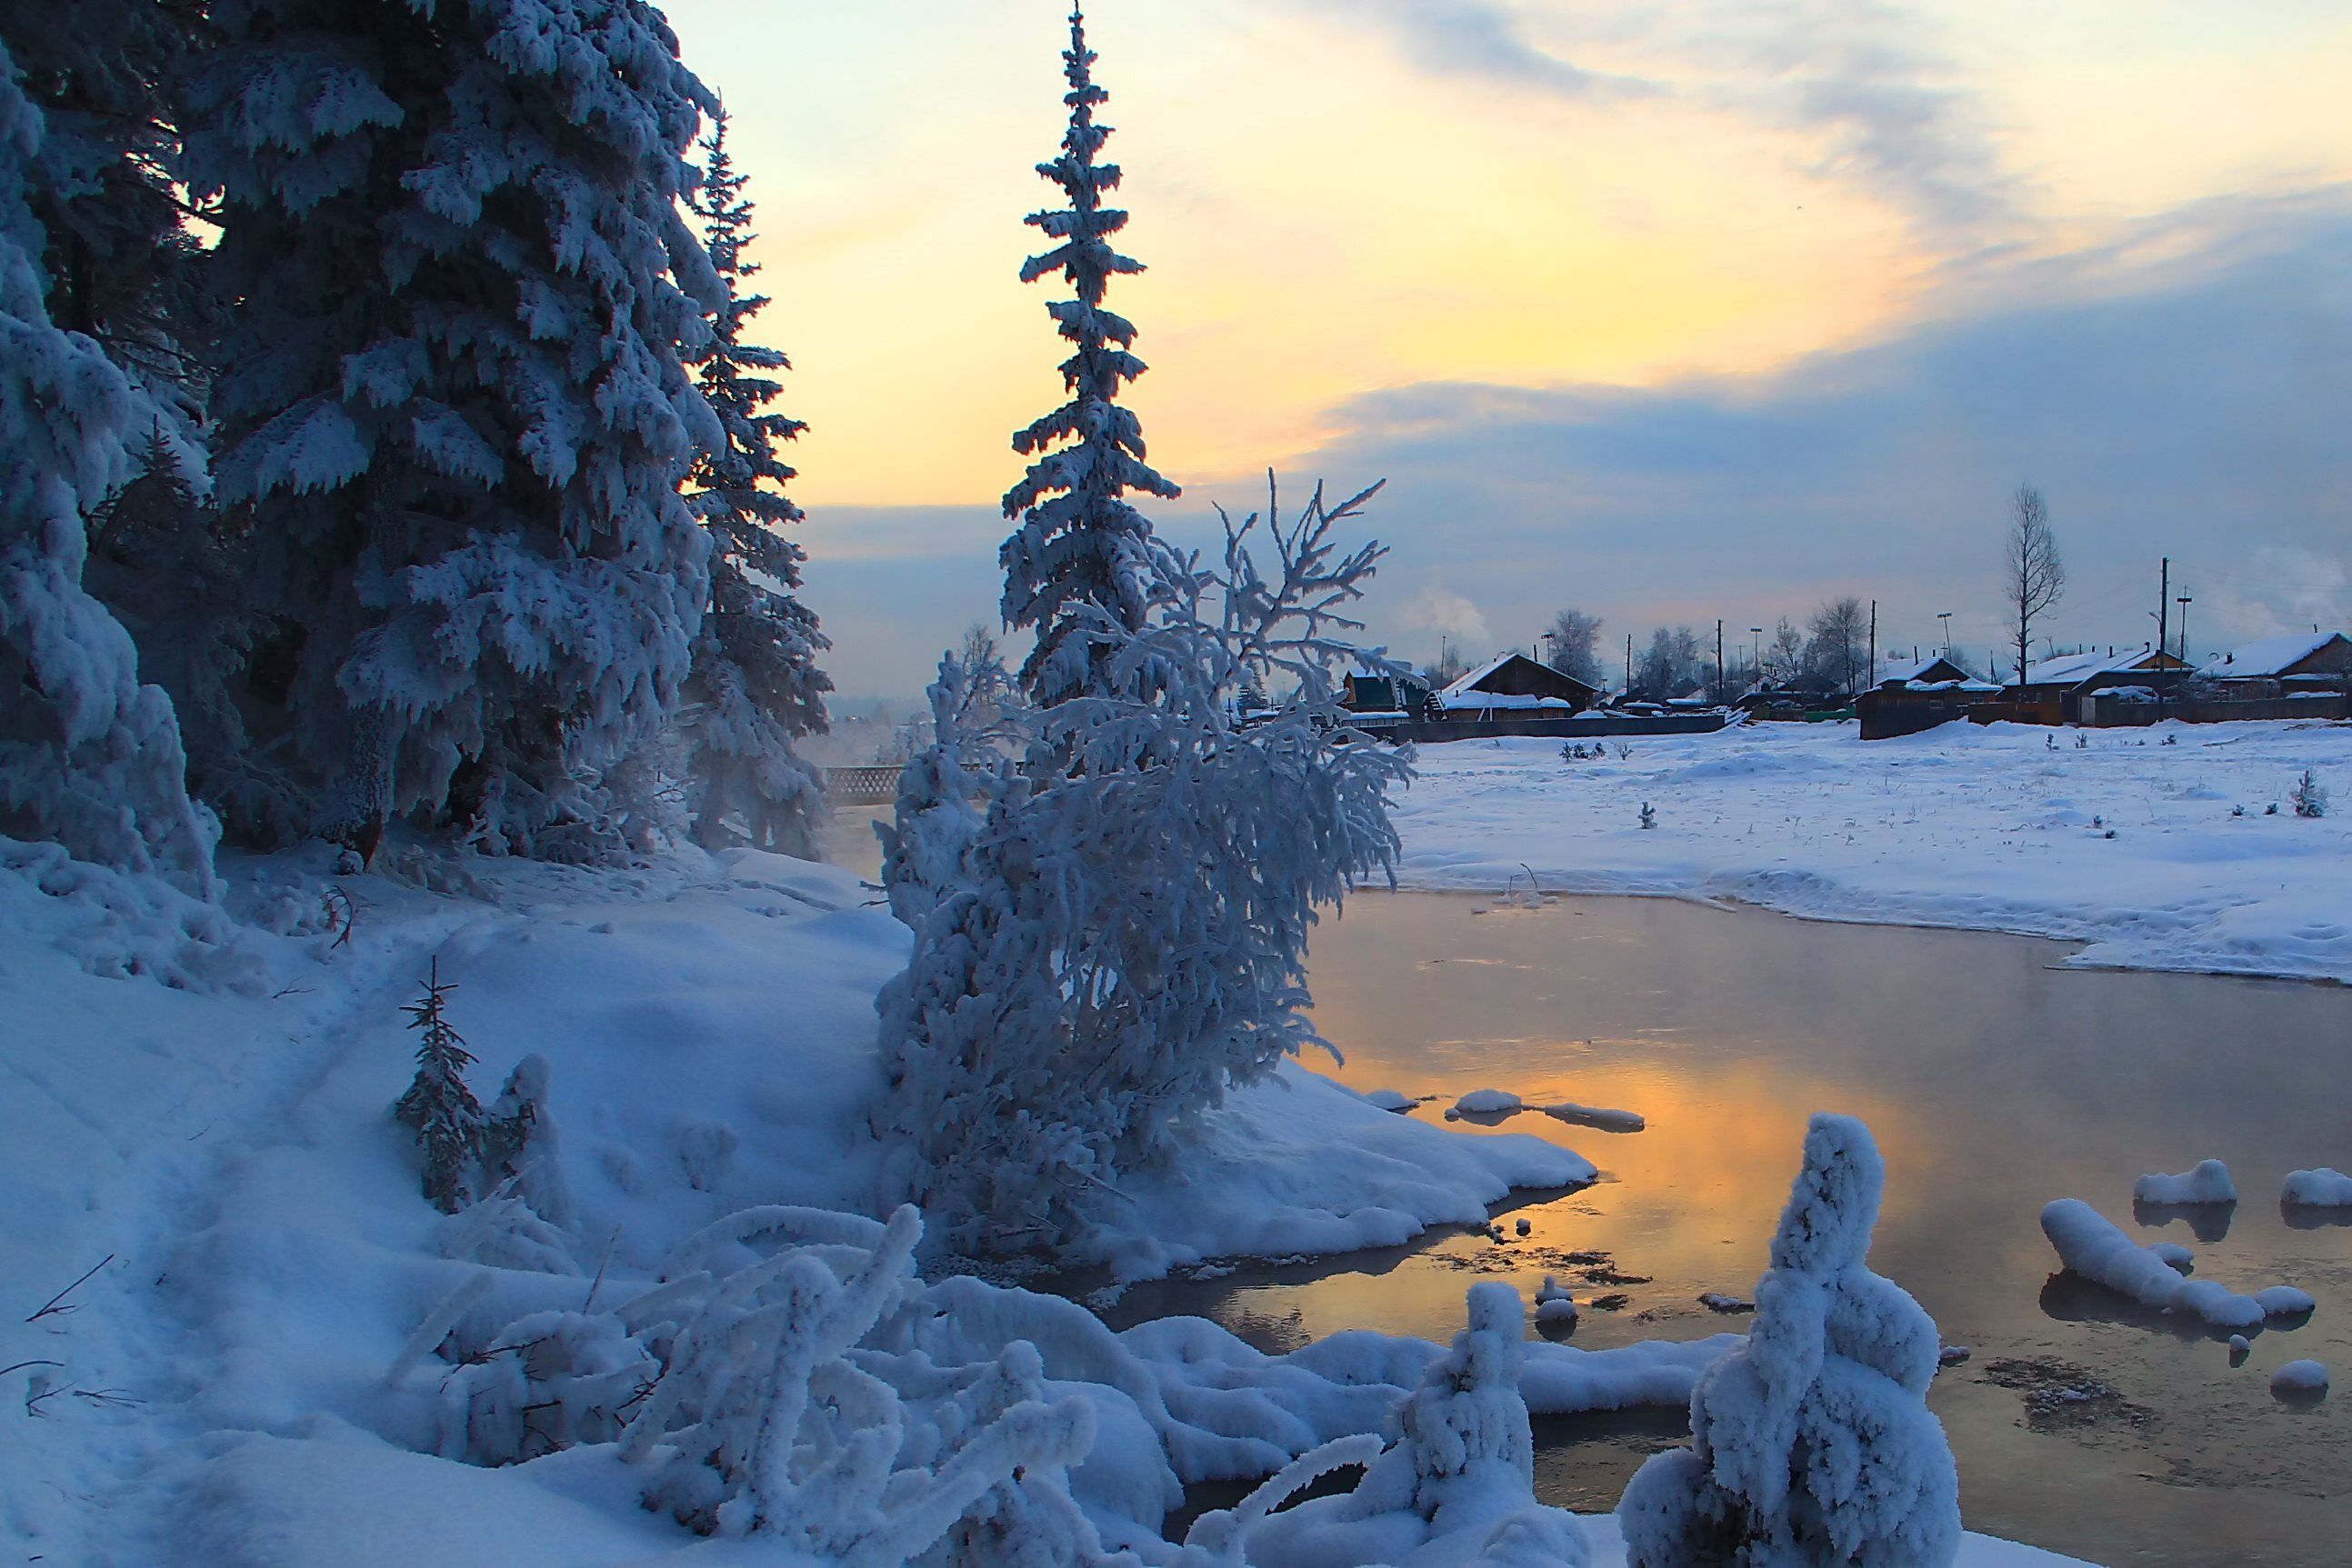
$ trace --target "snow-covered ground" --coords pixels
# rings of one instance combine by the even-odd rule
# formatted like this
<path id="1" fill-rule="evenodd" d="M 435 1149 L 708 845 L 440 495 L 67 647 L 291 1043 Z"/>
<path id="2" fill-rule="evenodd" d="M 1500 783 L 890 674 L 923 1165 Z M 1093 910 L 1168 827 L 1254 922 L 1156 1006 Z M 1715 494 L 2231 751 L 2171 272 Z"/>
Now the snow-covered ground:
<path id="1" fill-rule="evenodd" d="M 2352 980 L 2352 725 L 2281 721 L 2075 732 L 2020 725 L 1949 725 L 1917 736 L 1863 744 L 1853 725 L 1760 724 L 1704 736 L 1629 737 L 1630 757 L 1564 761 L 1559 742 L 1526 738 L 1441 744 L 1420 748 L 1418 779 L 1399 804 L 1404 886 L 1500 893 L 1532 871 L 1543 891 L 1664 894 L 1738 900 L 1810 917 L 2009 931 L 2084 941 L 2083 964 Z M 2336 796 L 2337 809 L 2318 820 L 2294 816 L 2287 796 L 2306 767 Z M 1639 826 L 1644 802 L 1655 808 L 1655 827 Z"/>
<path id="2" fill-rule="evenodd" d="M 396 1378 L 405 1343 L 460 1282 L 536 1310 L 577 1313 L 645 1292 L 675 1246 L 739 1208 L 783 1203 L 867 1209 L 875 1155 L 863 1129 L 879 1091 L 873 994 L 905 956 L 906 936 L 856 879 L 833 869 L 751 853 L 604 873 L 391 850 L 372 876 L 334 876 L 326 851 L 227 862 L 227 916 L 148 883 L 77 865 L 51 849 L 0 840 L 1 1279 L 0 1537 L 20 1559 L 149 1568 L 347 1568 L 355 1563 L 553 1564 L 810 1561 L 778 1543 L 706 1544 L 637 1502 L 645 1477 L 603 1441 L 494 1469 L 437 1456 L 495 1407 L 448 1402 L 460 1373 L 423 1336 Z M 1201 1319 L 1160 1320 L 1115 1335 L 1071 1301 L 951 1278 L 917 1291 L 899 1328 L 925 1365 L 984 1363 L 1017 1337 L 1036 1344 L 1046 1390 L 1092 1411 L 1093 1448 L 1067 1485 L 1108 1538 L 1145 1543 L 1182 1482 L 1264 1473 L 1318 1442 L 1386 1425 L 1442 1353 L 1428 1341 L 1347 1333 L 1272 1358 Z M 1128 1183 L 1098 1260 L 1115 1273 L 1141 1274 L 1208 1256 L 1322 1251 L 1397 1241 L 1435 1223 L 1478 1222 L 1507 1188 L 1581 1180 L 1590 1166 L 1539 1139 L 1466 1135 L 1393 1114 L 1300 1068 L 1205 1118 L 1174 1169 Z M 485 1102 L 519 1058 L 543 1053 L 573 1219 L 548 1259 L 500 1255 L 420 1198 L 414 1146 L 387 1110 L 409 1077 L 415 1038 L 401 1013 L 436 962 Z M 1530 1341 L 1520 1389 L 1538 1413 L 1685 1404 L 1697 1372 L 1738 1340 L 1595 1352 Z M 2060 1561 L 1971 1537 L 1964 1563 Z M 1595 1562 L 1616 1562 L 1613 1527 L 1591 1521 Z"/>

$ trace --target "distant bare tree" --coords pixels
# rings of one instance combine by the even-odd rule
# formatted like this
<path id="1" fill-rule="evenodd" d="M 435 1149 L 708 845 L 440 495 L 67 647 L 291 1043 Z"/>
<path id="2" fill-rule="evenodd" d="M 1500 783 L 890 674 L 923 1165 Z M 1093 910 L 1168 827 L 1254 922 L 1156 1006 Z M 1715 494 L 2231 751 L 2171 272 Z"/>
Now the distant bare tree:
<path id="1" fill-rule="evenodd" d="M 1772 641 L 1764 647 L 1761 655 L 1763 669 L 1768 677 L 1782 685 L 1793 685 L 1804 673 L 1804 635 L 1784 616 L 1779 618 Z"/>
<path id="2" fill-rule="evenodd" d="M 1602 625 L 1602 619 L 1572 608 L 1559 610 L 1544 635 L 1549 644 L 1548 662 L 1553 669 L 1600 688 L 1605 685 L 1596 643 Z"/>
<path id="3" fill-rule="evenodd" d="M 1866 659 L 1867 612 L 1859 598 L 1850 596 L 1825 602 L 1811 617 L 1808 627 L 1810 635 L 1806 647 L 1806 662 L 1813 673 L 1848 695 L 1855 692 Z"/>
<path id="4" fill-rule="evenodd" d="M 2066 578 L 2043 498 L 2038 490 L 2021 484 L 2012 497 L 2011 523 L 2005 542 L 2004 585 L 2006 602 L 2013 614 L 2016 632 L 2016 664 L 2021 682 L 2027 667 L 2031 632 L 2034 619 L 2051 608 L 2062 595 Z"/>

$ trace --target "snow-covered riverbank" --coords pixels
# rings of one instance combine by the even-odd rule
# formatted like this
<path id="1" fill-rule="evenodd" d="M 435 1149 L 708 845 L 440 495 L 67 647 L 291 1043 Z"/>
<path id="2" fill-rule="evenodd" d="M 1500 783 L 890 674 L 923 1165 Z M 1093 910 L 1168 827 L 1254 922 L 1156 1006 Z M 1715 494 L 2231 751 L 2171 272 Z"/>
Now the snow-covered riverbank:
<path id="1" fill-rule="evenodd" d="M 646 1563 L 712 1550 L 637 1502 L 648 1477 L 607 1439 L 539 1452 L 529 1380 L 508 1397 L 491 1367 L 511 1365 L 573 1417 L 582 1385 L 522 1357 L 545 1342 L 584 1355 L 616 1306 L 646 1293 L 681 1244 L 728 1215 L 763 1204 L 866 1208 L 875 1158 L 865 1120 L 879 1089 L 872 996 L 905 954 L 905 933 L 844 873 L 767 856 L 688 857 L 616 873 L 393 851 L 372 876 L 334 876 L 326 850 L 231 862 L 226 914 L 39 847 L 0 841 L 0 1135 L 11 1201 L 0 1208 L 0 1248 L 11 1299 L 0 1335 L 9 1410 L 0 1421 L 1 1534 L 25 1558 L 217 1568 Z M 871 1342 L 874 1366 L 985 1364 L 1018 1338 L 1036 1345 L 1037 1396 L 1084 1404 L 1093 1444 L 1066 1487 L 1106 1541 L 1170 1562 L 1155 1532 L 1183 1482 L 1262 1474 L 1318 1441 L 1384 1428 L 1441 1351 L 1423 1339 L 1339 1334 L 1286 1357 L 1265 1356 L 1202 1320 L 1166 1320 L 1114 1334 L 1068 1301 L 950 1279 L 913 1291 Z M 1402 1239 L 1433 1224 L 1478 1220 L 1507 1189 L 1584 1179 L 1586 1162 L 1535 1138 L 1463 1135 L 1383 1112 L 1307 1070 L 1294 1069 L 1209 1117 L 1175 1168 L 1127 1184 L 1099 1260 L 1117 1272 L 1150 1272 L 1203 1256 L 1327 1251 Z M 442 1218 L 420 1197 L 410 1136 L 388 1117 L 417 1040 L 401 1015 L 436 963 L 486 1103 L 515 1061 L 544 1056 L 568 1220 L 551 1231 L 526 1214 Z M 1697 1371 L 1737 1339 L 1594 1352 L 1531 1342 L 1521 1388 L 1538 1413 L 1683 1404 Z M 830 1553 L 740 1542 L 723 1561 L 806 1564 Z M 529 1309 L 537 1336 L 501 1362 L 496 1317 Z M 1971 1537 L 1963 1563 L 2060 1562 Z M 411 1341 L 439 1304 L 457 1316 L 448 1342 Z M 1594 1562 L 1612 1562 L 1612 1527 L 1592 1521 Z M 942 1418 L 908 1393 L 910 1434 Z M 527 1462 L 483 1468 L 502 1443 Z"/>
<path id="2" fill-rule="evenodd" d="M 1706 736 L 1633 737 L 1598 759 L 1563 760 L 1560 743 L 1526 738 L 1423 747 L 1417 780 L 1399 804 L 1403 886 L 1498 893 L 1533 873 L 1543 891 L 1731 898 L 1817 918 L 2011 931 L 2086 942 L 2081 964 L 2352 980 L 2352 725 L 2279 722 L 2075 732 L 2011 725 L 1951 725 L 1915 737 L 1862 744 L 1853 725 L 1757 725 Z M 2337 810 L 2317 820 L 2294 816 L 2287 797 L 2305 767 L 2336 795 Z M 1638 822 L 1644 802 L 1655 809 L 1654 828 Z"/>

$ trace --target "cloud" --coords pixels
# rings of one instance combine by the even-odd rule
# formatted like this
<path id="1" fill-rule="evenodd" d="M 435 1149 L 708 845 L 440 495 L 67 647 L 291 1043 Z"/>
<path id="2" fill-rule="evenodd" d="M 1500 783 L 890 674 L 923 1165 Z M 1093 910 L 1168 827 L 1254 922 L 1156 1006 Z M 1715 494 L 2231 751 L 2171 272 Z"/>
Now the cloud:
<path id="1" fill-rule="evenodd" d="M 1335 411 L 1345 435 L 1308 459 L 1302 471 L 1391 477 L 1372 525 L 1393 547 L 1372 630 L 1426 628 L 1436 596 L 1466 587 L 1502 637 L 1525 641 L 1564 602 L 1605 612 L 1620 630 L 1655 619 L 1760 624 L 1843 591 L 1879 597 L 1891 642 L 1928 639 L 1943 610 L 1971 645 L 1998 635 L 1998 536 L 2005 496 L 2022 479 L 2047 493 L 2074 582 L 2050 631 L 2079 641 L 2141 642 L 2156 596 L 2158 556 L 2197 592 L 2198 646 L 2341 615 L 2352 556 L 2352 447 L 2343 434 L 2352 392 L 2352 189 L 2289 203 L 2206 212 L 2097 254 L 1979 280 L 1969 317 L 1931 322 L 1880 345 L 1811 359 L 1773 377 L 1693 381 L 1658 390 L 1424 383 L 1362 396 Z M 2228 237 L 2183 251 L 2181 232 Z"/>
<path id="2" fill-rule="evenodd" d="M 1475 76 L 1580 101 L 1653 95 L 1662 90 L 1659 84 L 1636 77 L 1588 69 L 1548 51 L 1531 40 L 1519 18 L 1509 7 L 1486 0 L 1290 0 L 1296 7 L 1334 16 L 1381 33 L 1408 64 L 1431 74 Z"/>

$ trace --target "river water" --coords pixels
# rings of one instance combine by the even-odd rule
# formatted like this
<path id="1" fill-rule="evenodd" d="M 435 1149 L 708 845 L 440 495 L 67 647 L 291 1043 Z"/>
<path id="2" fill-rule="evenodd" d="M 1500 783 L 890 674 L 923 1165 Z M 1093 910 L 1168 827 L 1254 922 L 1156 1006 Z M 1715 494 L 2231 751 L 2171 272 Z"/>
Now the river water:
<path id="1" fill-rule="evenodd" d="M 1517 1207 L 1533 1234 L 1502 1243 L 1459 1232 L 1403 1249 L 1131 1290 L 1114 1320 L 1198 1312 L 1276 1351 L 1351 1327 L 1447 1339 L 1459 1328 L 1467 1284 L 1506 1278 L 1530 1296 L 1547 1270 L 1569 1276 L 1586 1307 L 1572 1343 L 1598 1347 L 1744 1326 L 1697 1303 L 1701 1291 L 1750 1294 L 1812 1111 L 1841 1110 L 1871 1124 L 1890 1167 L 1872 1266 L 1913 1291 L 1970 1359 L 1939 1376 L 1931 1399 L 1956 1448 L 1969 1527 L 2121 1565 L 2352 1564 L 2352 1228 L 2292 1226 L 2275 1200 L 2283 1175 L 2297 1166 L 2352 1166 L 2352 990 L 2287 983 L 2063 969 L 2064 945 L 1993 935 L 1815 923 L 1662 899 L 1563 899 L 1534 910 L 1456 894 L 1360 894 L 1318 933 L 1311 968 L 1318 1027 L 1347 1053 L 1343 1082 L 1443 1096 L 1412 1113 L 1433 1118 L 1461 1092 L 1482 1087 L 1642 1113 L 1647 1130 L 1617 1134 L 1527 1113 L 1475 1134 L 1528 1134 L 1572 1145 L 1603 1170 L 1596 1186 Z M 2120 1299 L 2062 1276 L 2036 1223 L 2041 1206 L 2062 1195 L 2084 1198 L 2141 1239 L 2190 1245 L 2199 1274 L 2243 1291 L 2290 1282 L 2320 1300 L 2307 1324 L 2262 1334 L 2240 1368 L 2219 1341 L 2147 1319 Z M 1539 1422 L 1538 1490 L 1549 1502 L 1608 1509 L 1643 1457 L 1686 1435 L 1678 1411 Z M 2133 1177 L 2224 1159 L 2243 1198 L 2229 1215 L 2133 1214 Z M 2338 1391 L 2317 1407 L 2290 1408 L 2269 1394 L 2269 1370 L 2304 1355 L 2331 1364 Z"/>

